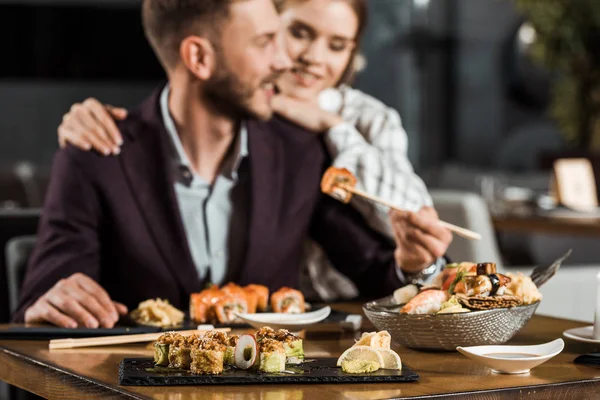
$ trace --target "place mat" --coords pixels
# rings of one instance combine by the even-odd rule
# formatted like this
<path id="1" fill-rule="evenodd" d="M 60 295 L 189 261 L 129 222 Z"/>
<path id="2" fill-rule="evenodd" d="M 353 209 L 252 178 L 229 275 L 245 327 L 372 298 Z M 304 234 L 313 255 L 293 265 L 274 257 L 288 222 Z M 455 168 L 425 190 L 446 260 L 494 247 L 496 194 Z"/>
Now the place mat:
<path id="1" fill-rule="evenodd" d="M 194 375 L 186 371 L 177 371 L 171 372 L 166 368 L 155 368 L 152 358 L 126 358 L 119 364 L 119 384 L 127 386 L 167 386 L 190 385 L 216 385 L 259 384 L 340 383 L 382 383 L 411 382 L 419 380 L 419 375 L 405 365 L 401 371 L 381 369 L 373 373 L 361 374 L 346 374 L 336 365 L 337 358 L 318 358 L 308 360 L 301 365 L 287 366 L 287 373 L 265 373 L 254 371 L 241 370 L 230 367 L 219 375 Z"/>

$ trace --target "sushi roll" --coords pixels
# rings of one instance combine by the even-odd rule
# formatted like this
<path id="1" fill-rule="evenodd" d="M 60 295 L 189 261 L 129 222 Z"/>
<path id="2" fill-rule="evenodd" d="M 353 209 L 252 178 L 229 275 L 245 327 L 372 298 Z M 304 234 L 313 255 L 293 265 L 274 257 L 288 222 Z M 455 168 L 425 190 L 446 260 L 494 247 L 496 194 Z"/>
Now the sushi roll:
<path id="1" fill-rule="evenodd" d="M 235 313 L 248 313 L 248 306 L 245 298 L 229 295 L 225 295 L 225 296 L 217 300 L 211 309 L 212 319 L 216 320 L 218 323 L 225 324 L 236 322 L 238 318 Z"/>
<path id="2" fill-rule="evenodd" d="M 169 349 L 175 340 L 182 337 L 182 336 L 173 332 L 169 332 L 160 336 L 157 340 L 154 345 L 154 361 L 155 365 L 160 366 L 169 366 Z"/>
<path id="3" fill-rule="evenodd" d="M 249 291 L 254 292 L 257 298 L 257 312 L 266 312 L 268 307 L 269 290 L 266 286 L 255 284 L 251 284 L 244 287 L 244 289 L 247 293 Z"/>
<path id="4" fill-rule="evenodd" d="M 238 340 L 234 352 L 234 360 L 235 366 L 243 370 L 255 369 L 257 367 L 258 355 L 258 345 L 257 340 L 252 334 L 242 334 Z"/>
<path id="5" fill-rule="evenodd" d="M 190 318 L 196 323 L 205 323 L 209 321 L 209 312 L 213 305 L 219 298 L 223 296 L 223 292 L 214 284 L 212 287 L 201 292 L 197 293 L 193 293 L 190 297 Z"/>
<path id="6" fill-rule="evenodd" d="M 305 300 L 303 295 L 300 291 L 287 287 L 283 287 L 271 295 L 271 304 L 272 308 L 275 313 L 303 313 L 305 310 Z"/>
<path id="7" fill-rule="evenodd" d="M 234 283 L 229 283 L 224 285 L 221 290 L 227 295 L 228 295 L 245 299 L 247 303 L 247 313 L 256 313 L 258 299 L 256 294 L 252 291 L 248 291 L 244 288 Z"/>
<path id="8" fill-rule="evenodd" d="M 285 365 L 286 357 L 282 342 L 269 338 L 265 338 L 258 342 L 259 354 L 259 365 L 258 367 L 259 371 L 268 373 L 283 372 L 285 369 Z"/>
<path id="9" fill-rule="evenodd" d="M 301 364 L 304 360 L 303 341 L 299 338 L 288 331 L 284 329 L 280 329 L 275 332 L 275 340 L 280 341 L 283 345 L 286 357 L 286 364 Z"/>
<path id="10" fill-rule="evenodd" d="M 191 348 L 196 346 L 199 340 L 198 335 L 191 335 L 189 336 L 183 336 L 176 338 L 170 346 L 168 360 L 169 358 L 169 368 L 186 369 L 190 369 L 191 359 Z"/>
<path id="11" fill-rule="evenodd" d="M 224 365 L 234 365 L 233 356 L 234 349 L 238 339 L 238 335 L 228 335 L 222 332 L 216 331 L 208 331 L 202 336 L 201 340 L 208 340 L 215 341 L 221 345 L 225 346 L 224 361 Z"/>
<path id="12" fill-rule="evenodd" d="M 201 375 L 206 374 L 215 375 L 223 372 L 224 366 L 224 356 L 226 347 L 217 337 L 208 337 L 204 336 L 199 342 L 191 351 L 191 362 L 190 369 L 193 374 Z"/>
<path id="13" fill-rule="evenodd" d="M 349 170 L 342 168 L 330 167 L 324 172 L 321 182 L 321 191 L 326 194 L 327 194 L 344 203 L 349 203 L 352 197 L 352 193 L 339 186 L 353 187 L 356 185 L 357 179 Z"/>
<path id="14" fill-rule="evenodd" d="M 269 327 L 264 327 L 256 332 L 256 337 L 259 342 L 266 339 L 270 339 L 278 341 L 282 343 L 286 357 L 286 363 L 291 364 L 298 364 L 303 362 L 304 358 L 303 343 L 301 339 L 284 329 L 275 330 Z"/>
<path id="15" fill-rule="evenodd" d="M 235 348 L 237 344 L 239 339 L 238 335 L 233 334 L 228 336 L 225 345 L 226 343 L 226 348 L 224 356 L 224 364 L 227 365 L 235 365 Z"/>

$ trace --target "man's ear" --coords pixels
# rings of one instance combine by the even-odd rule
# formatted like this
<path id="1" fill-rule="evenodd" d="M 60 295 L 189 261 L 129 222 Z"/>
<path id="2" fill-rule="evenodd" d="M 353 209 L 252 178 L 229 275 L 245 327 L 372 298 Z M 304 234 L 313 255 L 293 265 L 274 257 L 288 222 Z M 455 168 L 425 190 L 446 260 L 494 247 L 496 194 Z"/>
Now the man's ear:
<path id="1" fill-rule="evenodd" d="M 180 49 L 180 56 L 187 69 L 199 79 L 206 80 L 210 78 L 215 67 L 216 62 L 215 55 L 215 49 L 209 40 L 198 36 L 188 36 L 181 42 Z"/>

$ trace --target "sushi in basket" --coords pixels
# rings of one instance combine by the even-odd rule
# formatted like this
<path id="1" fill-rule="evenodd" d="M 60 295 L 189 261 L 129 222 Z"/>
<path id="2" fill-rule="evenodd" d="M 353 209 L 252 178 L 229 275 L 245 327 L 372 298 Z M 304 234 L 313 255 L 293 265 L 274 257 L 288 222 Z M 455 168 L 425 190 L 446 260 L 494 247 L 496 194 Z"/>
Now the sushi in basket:
<path id="1" fill-rule="evenodd" d="M 549 266 L 536 268 L 530 276 L 509 273 L 505 275 L 497 272 L 495 263 L 477 263 L 465 262 L 448 265 L 434 280 L 432 285 L 424 286 L 412 284 L 399 289 L 391 296 L 367 303 L 363 307 L 365 314 L 373 323 L 377 329 L 389 331 L 396 342 L 410 348 L 440 350 L 455 350 L 457 346 L 467 346 L 501 344 L 509 340 L 527 323 L 538 307 L 542 298 L 538 288 L 552 277 L 566 258 L 570 255 L 570 251 Z"/>

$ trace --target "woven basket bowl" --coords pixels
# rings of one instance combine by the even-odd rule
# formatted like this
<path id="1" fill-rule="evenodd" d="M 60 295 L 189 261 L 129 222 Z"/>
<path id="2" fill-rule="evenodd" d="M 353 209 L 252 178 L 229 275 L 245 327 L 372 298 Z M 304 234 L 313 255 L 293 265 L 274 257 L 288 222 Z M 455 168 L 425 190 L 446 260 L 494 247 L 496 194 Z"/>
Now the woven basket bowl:
<path id="1" fill-rule="evenodd" d="M 456 350 L 457 346 L 495 345 L 504 343 L 513 337 L 529 320 L 537 309 L 539 302 L 519 307 L 478 311 L 474 311 L 467 313 L 428 315 L 411 315 L 399 313 L 400 306 L 395 303 L 392 296 L 384 298 L 364 304 L 363 309 L 366 315 L 378 330 L 387 330 L 395 342 L 409 348 L 435 350 Z"/>

